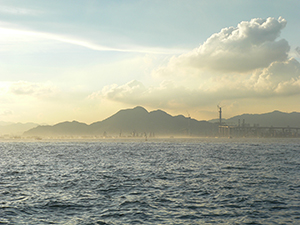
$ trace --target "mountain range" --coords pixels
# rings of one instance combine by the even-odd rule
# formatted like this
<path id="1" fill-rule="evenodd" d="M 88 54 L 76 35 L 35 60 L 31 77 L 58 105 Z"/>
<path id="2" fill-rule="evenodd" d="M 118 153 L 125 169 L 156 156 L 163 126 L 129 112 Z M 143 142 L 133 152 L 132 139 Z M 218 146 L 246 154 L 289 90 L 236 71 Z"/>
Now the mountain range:
<path id="1" fill-rule="evenodd" d="M 295 127 L 300 127 L 300 113 L 298 112 L 286 113 L 275 110 L 275 111 L 267 113 L 261 114 L 244 114 L 232 117 L 228 119 L 222 119 L 222 123 L 229 125 L 238 125 L 240 120 L 240 124 L 244 123 L 248 125 L 253 126 L 254 124 L 263 127 L 271 127 L 269 126 L 278 127 L 288 127 L 286 126 Z M 219 119 L 214 119 L 209 121 L 210 122 L 214 123 L 219 122 Z"/>
<path id="2" fill-rule="evenodd" d="M 0 135 L 9 134 L 29 136 L 47 136 L 51 137 L 58 136 L 84 136 L 129 137 L 154 136 L 158 137 L 163 136 L 207 136 L 216 135 L 218 132 L 219 119 L 215 119 L 208 121 L 200 121 L 187 117 L 181 115 L 173 116 L 161 110 L 157 110 L 149 112 L 142 107 L 139 106 L 132 109 L 124 109 L 119 111 L 115 114 L 102 121 L 95 122 L 90 125 L 76 121 L 68 122 L 63 122 L 53 125 L 40 125 L 33 123 L 28 123 L 24 124 L 20 123 L 0 123 Z M 288 113 L 277 111 L 261 114 L 246 114 L 240 115 L 227 119 L 222 119 L 222 124 L 232 125 L 236 125 L 244 123 L 249 126 L 258 125 L 263 127 L 267 126 L 282 127 L 300 127 L 300 113 L 296 112 Z"/>
<path id="3" fill-rule="evenodd" d="M 24 136 L 57 136 L 61 135 L 78 136 L 90 135 L 107 136 L 129 137 L 146 136 L 198 136 L 207 136 L 214 135 L 218 130 L 218 125 L 216 124 L 205 121 L 199 121 L 180 115 L 176 116 L 172 116 L 161 110 L 158 110 L 149 112 L 142 107 L 139 106 L 132 109 L 125 109 L 118 112 L 105 120 L 93 123 L 89 125 L 75 121 L 69 122 L 64 122 L 51 126 L 39 126 L 24 132 Z"/>

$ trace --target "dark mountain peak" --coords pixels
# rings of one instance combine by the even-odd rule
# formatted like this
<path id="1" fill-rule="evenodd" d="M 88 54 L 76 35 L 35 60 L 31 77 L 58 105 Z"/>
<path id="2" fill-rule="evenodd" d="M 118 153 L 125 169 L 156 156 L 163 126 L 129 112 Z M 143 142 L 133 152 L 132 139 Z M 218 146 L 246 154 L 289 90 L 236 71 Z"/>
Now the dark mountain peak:
<path id="1" fill-rule="evenodd" d="M 148 111 L 144 108 L 140 106 L 137 106 L 131 110 L 142 112 L 143 110 L 143 112 L 147 112 L 148 114 Z M 130 110 L 130 109 L 129 108 L 129 110 Z"/>
<path id="2" fill-rule="evenodd" d="M 154 114 L 159 114 L 170 115 L 164 111 L 163 111 L 159 109 L 157 110 L 152 111 L 149 113 L 153 115 Z"/>
<path id="3" fill-rule="evenodd" d="M 273 110 L 275 111 L 260 114 L 252 114 L 255 115 L 280 115 L 287 114 L 287 113 L 279 111 L 280 110 Z"/>
<path id="4" fill-rule="evenodd" d="M 117 113 L 110 117 L 109 118 L 119 115 L 123 115 L 127 114 L 128 116 L 128 114 L 135 115 L 141 115 L 139 114 L 143 115 L 148 114 L 148 111 L 144 108 L 140 106 L 136 106 L 135 108 L 127 109 L 123 109 L 117 112 Z"/>
<path id="5" fill-rule="evenodd" d="M 282 112 L 278 110 L 273 110 L 275 111 L 259 114 L 245 113 L 243 114 L 234 116 L 228 119 L 228 120 L 237 118 L 246 117 L 244 118 L 255 117 L 262 117 L 274 115 L 279 115 L 288 114 L 283 112 Z"/>
<path id="6" fill-rule="evenodd" d="M 294 112 L 296 111 L 290 113 L 293 115 L 297 115 L 300 114 L 299 112 Z"/>
<path id="7" fill-rule="evenodd" d="M 179 118 L 183 118 L 187 119 L 188 118 L 183 115 L 177 115 L 173 117 Z"/>
<path id="8" fill-rule="evenodd" d="M 294 113 L 292 112 L 293 113 L 283 112 L 278 110 L 274 110 L 271 114 L 284 115 L 291 115 Z"/>
<path id="9" fill-rule="evenodd" d="M 55 124 L 54 126 L 69 125 L 85 125 L 87 124 L 83 123 L 73 120 L 72 122 L 68 121 L 66 121 L 59 123 Z"/>
<path id="10" fill-rule="evenodd" d="M 137 107 L 129 109 L 124 109 L 117 112 L 117 113 L 110 117 L 108 119 L 112 117 L 121 116 L 126 116 L 124 117 L 131 116 L 143 116 L 148 114 L 148 111 L 144 108 L 140 106 L 137 106 Z"/>
<path id="11" fill-rule="evenodd" d="M 149 115 L 149 112 L 144 108 L 140 106 L 137 106 L 137 107 L 129 109 L 123 109 L 119 111 L 118 112 L 102 121 L 99 121 L 91 124 L 90 126 L 94 128 L 100 125 L 100 124 L 104 127 L 108 126 L 111 127 L 120 127 L 123 129 L 130 124 L 134 124 L 138 121 L 146 120 Z"/>

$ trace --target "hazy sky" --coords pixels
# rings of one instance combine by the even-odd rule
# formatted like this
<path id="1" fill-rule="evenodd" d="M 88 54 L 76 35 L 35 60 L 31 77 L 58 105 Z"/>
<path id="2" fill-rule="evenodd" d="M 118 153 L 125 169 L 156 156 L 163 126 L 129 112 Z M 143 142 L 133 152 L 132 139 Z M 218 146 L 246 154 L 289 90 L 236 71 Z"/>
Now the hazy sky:
<path id="1" fill-rule="evenodd" d="M 222 105 L 225 118 L 244 113 L 262 113 L 278 110 L 287 112 L 300 111 L 300 0 L 213 0 L 209 1 L 195 0 L 67 0 L 0 0 L 0 121 L 52 123 L 75 120 L 88 123 L 102 120 L 123 108 L 130 108 L 140 105 L 149 110 L 161 109 L 173 115 L 181 114 L 198 119 L 210 119 L 218 117 L 217 104 Z"/>

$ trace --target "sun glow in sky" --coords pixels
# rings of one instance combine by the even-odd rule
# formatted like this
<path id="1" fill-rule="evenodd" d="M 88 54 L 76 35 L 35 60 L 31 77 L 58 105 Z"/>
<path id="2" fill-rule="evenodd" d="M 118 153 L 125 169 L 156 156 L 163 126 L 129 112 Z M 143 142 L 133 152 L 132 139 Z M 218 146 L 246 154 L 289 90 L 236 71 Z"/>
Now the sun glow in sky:
<path id="1" fill-rule="evenodd" d="M 224 118 L 244 113 L 264 113 L 276 110 L 287 112 L 300 111 L 300 53 L 296 50 L 300 45 L 300 16 L 299 12 L 300 2 L 291 0 L 257 1 L 223 1 L 219 0 L 205 1 L 188 0 L 180 1 L 167 0 L 163 1 L 149 0 L 107 1 L 83 0 L 69 1 L 53 0 L 49 1 L 31 0 L 0 0 L 0 121 L 50 123 L 75 120 L 87 123 L 103 120 L 123 108 L 130 108 L 140 105 L 149 110 L 161 109 L 173 115 L 189 113 L 194 119 L 205 120 L 218 117 L 217 105 L 223 106 Z"/>

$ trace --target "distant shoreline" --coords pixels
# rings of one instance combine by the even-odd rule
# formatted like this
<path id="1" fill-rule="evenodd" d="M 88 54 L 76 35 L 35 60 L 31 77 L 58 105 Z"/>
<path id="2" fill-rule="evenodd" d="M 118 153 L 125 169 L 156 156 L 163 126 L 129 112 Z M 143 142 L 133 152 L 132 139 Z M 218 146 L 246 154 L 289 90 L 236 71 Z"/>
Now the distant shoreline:
<path id="1" fill-rule="evenodd" d="M 31 138 L 9 139 L 0 139 L 0 143 L 34 143 L 38 142 L 43 143 L 51 142 L 51 143 L 55 142 L 62 143 L 97 143 L 95 142 L 102 143 L 111 143 L 116 142 L 123 143 L 121 142 L 128 143 L 157 143 L 170 142 L 175 143 L 173 142 L 184 143 L 205 143 L 209 142 L 216 143 L 214 142 L 226 143 L 230 143 L 235 142 L 239 143 L 250 142 L 276 143 L 285 143 L 296 142 L 300 144 L 300 138 L 290 137 L 241 137 L 228 138 L 226 137 L 156 137 L 147 139 L 142 138 L 49 138 L 39 139 Z"/>

